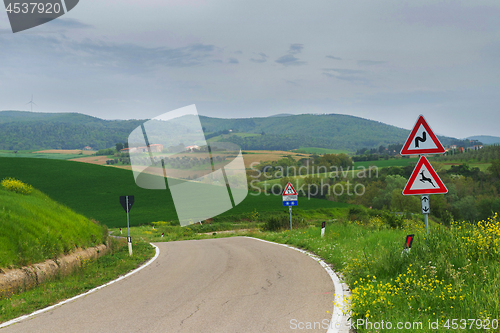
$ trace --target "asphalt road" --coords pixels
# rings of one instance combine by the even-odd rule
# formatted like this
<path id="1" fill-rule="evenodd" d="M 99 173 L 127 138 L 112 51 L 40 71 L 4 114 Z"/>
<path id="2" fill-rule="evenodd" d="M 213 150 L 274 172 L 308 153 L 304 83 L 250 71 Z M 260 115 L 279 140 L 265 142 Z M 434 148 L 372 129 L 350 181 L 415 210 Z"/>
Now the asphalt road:
<path id="1" fill-rule="evenodd" d="M 317 262 L 302 253 L 288 248 L 243 237 L 229 238 L 158 243 L 161 253 L 151 265 L 127 278 L 81 298 L 2 329 L 0 333 L 21 332 L 145 332 L 149 333 L 160 332 L 212 333 L 235 332 L 327 332 L 326 328 L 299 330 L 298 326 L 330 319 L 333 308 L 334 288 L 331 278 Z"/>

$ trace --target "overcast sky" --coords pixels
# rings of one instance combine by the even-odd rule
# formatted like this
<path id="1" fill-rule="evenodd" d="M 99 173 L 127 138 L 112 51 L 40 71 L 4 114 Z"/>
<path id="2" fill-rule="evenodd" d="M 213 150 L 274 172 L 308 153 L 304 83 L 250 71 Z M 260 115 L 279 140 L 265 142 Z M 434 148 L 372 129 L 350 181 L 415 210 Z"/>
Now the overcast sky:
<path id="1" fill-rule="evenodd" d="M 13 35 L 5 11 L 0 11 L 0 110 L 29 110 L 28 102 L 34 94 L 34 112 L 78 112 L 107 119 L 151 118 L 168 111 L 195 103 L 201 115 L 227 118 L 262 117 L 280 113 L 336 113 L 353 115 L 411 129 L 419 114 L 423 114 L 436 133 L 461 138 L 473 135 L 500 135 L 500 1 L 338 1 L 324 0 L 308 1 L 136 0 L 82 0 L 73 10 L 52 22 Z"/>

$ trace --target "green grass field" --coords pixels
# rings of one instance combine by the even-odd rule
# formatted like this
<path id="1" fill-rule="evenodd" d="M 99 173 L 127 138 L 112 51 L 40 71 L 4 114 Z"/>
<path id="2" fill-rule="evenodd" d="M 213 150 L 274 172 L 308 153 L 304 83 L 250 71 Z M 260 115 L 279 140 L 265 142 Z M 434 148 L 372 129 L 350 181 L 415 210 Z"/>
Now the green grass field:
<path id="1" fill-rule="evenodd" d="M 449 162 L 447 161 L 442 163 L 443 165 L 443 169 L 448 170 L 454 165 L 458 165 L 467 164 L 470 168 L 470 169 L 478 167 L 482 172 L 486 172 L 487 170 L 491 165 L 491 163 L 479 162 L 470 162 L 472 163 L 464 162 L 455 162 L 451 161 Z"/>
<path id="2" fill-rule="evenodd" d="M 22 159 L 0 158 L 0 178 L 13 177 L 32 185 L 53 199 L 71 208 L 77 212 L 110 227 L 121 227 L 126 226 L 126 214 L 119 202 L 119 197 L 125 195 L 135 195 L 135 202 L 130 212 L 130 225 L 146 224 L 157 221 L 168 221 L 177 219 L 170 191 L 142 189 L 136 185 L 131 171 L 122 169 L 71 161 L 40 159 Z M 220 215 L 225 216 L 248 214 L 256 210 L 260 213 L 287 210 L 282 204 L 282 197 L 261 194 L 256 196 L 251 193 L 237 206 Z M 299 208 L 304 210 L 313 209 L 342 207 L 347 205 L 324 200 L 316 199 L 310 200 L 299 198 Z M 152 181 L 155 176 L 145 175 Z"/>
<path id="3" fill-rule="evenodd" d="M 51 159 L 57 159 L 64 160 L 77 158 L 84 157 L 88 157 L 88 155 L 70 154 L 43 153 L 21 152 L 14 153 L 13 151 L 0 151 L 0 157 L 21 158 L 28 158 Z"/>

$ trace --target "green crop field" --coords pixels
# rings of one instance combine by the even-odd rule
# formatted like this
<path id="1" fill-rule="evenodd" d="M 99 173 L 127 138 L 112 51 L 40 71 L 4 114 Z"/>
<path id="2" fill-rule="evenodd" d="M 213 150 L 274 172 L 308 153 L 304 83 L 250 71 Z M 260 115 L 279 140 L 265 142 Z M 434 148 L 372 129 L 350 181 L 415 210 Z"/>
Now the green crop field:
<path id="1" fill-rule="evenodd" d="M 62 160 L 78 158 L 83 157 L 88 157 L 87 155 L 71 154 L 65 154 L 43 153 L 21 152 L 14 153 L 13 151 L 0 151 L 0 157 L 21 158 L 30 158 L 53 159 L 60 159 Z"/>
<path id="2" fill-rule="evenodd" d="M 130 225 L 137 225 L 160 221 L 176 220 L 177 217 L 170 192 L 163 190 L 154 190 L 142 189 L 136 185 L 131 171 L 122 169 L 71 161 L 21 158 L 17 159 L 0 157 L 0 178 L 13 177 L 32 185 L 46 194 L 53 199 L 67 206 L 86 217 L 94 219 L 110 227 L 121 227 L 126 226 L 126 214 L 119 202 L 119 197 L 125 195 L 135 195 L 135 202 L 130 213 Z M 287 210 L 282 205 L 280 196 L 252 195 L 256 193 L 250 193 L 242 203 L 221 215 L 227 216 L 250 213 L 256 210 L 260 213 Z M 321 208 L 327 208 L 342 207 L 347 205 L 324 200 L 316 199 L 299 198 L 299 208 L 305 210 Z M 150 181 L 158 176 L 145 175 Z"/>

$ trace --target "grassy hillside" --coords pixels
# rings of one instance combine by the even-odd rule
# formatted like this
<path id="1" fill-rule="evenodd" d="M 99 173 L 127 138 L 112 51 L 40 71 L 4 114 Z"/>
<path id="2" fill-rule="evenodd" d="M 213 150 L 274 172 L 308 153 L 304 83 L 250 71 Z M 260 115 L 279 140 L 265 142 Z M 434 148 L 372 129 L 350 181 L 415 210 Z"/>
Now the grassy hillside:
<path id="1" fill-rule="evenodd" d="M 149 190 L 140 188 L 136 185 L 131 171 L 117 168 L 101 166 L 71 161 L 22 158 L 0 158 L 0 169 L 3 177 L 14 177 L 32 185 L 44 192 L 53 199 L 66 205 L 77 212 L 111 227 L 126 227 L 126 214 L 119 202 L 119 197 L 123 195 L 135 195 L 135 202 L 130 213 L 130 225 L 146 224 L 156 221 L 163 221 L 176 220 L 177 216 L 170 192 L 162 190 Z M 288 210 L 282 206 L 282 196 L 267 196 L 263 194 L 257 196 L 249 194 L 244 201 L 232 209 L 222 214 L 222 216 L 249 214 L 256 210 L 260 213 L 272 211 Z M 346 205 L 319 199 L 299 200 L 300 209 L 313 209 L 345 206 Z M 156 176 L 144 175 L 152 180 Z"/>
<path id="2" fill-rule="evenodd" d="M 38 190 L 33 189 L 30 194 L 23 194 L 8 190 L 0 184 L 0 267 L 16 267 L 49 259 L 64 253 L 69 253 L 77 247 L 83 248 L 100 244 L 103 240 L 103 231 L 102 227 L 92 222 L 83 216 L 52 200 Z"/>

